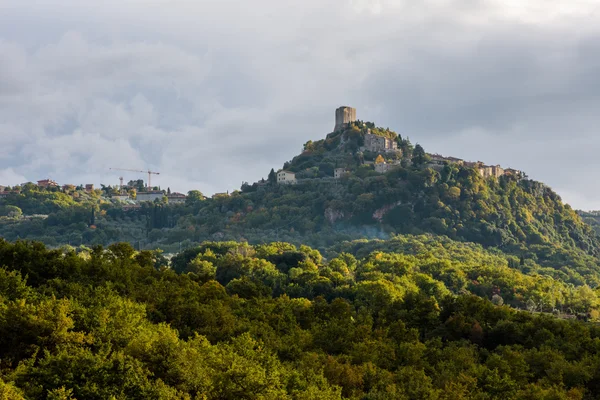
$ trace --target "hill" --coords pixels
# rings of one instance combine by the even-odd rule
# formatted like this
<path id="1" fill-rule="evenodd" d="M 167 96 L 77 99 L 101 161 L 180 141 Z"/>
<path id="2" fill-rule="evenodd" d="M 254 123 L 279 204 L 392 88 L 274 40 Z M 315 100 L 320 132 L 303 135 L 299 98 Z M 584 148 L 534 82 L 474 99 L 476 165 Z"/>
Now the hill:
<path id="1" fill-rule="evenodd" d="M 52 246 L 107 244 L 126 240 L 139 248 L 161 248 L 169 252 L 175 252 L 206 240 L 245 240 L 256 244 L 280 239 L 297 244 L 307 244 L 323 250 L 343 241 L 365 238 L 387 239 L 396 235 L 429 233 L 460 241 L 477 243 L 552 268 L 567 276 L 584 276 L 584 280 L 594 285 L 600 273 L 598 262 L 599 240 L 594 231 L 546 185 L 526 178 L 523 173 L 490 174 L 481 164 L 427 154 L 423 148 L 389 129 L 378 128 L 371 122 L 353 121 L 320 140 L 307 142 L 303 152 L 284 165 L 284 169 L 293 175 L 295 184 L 279 184 L 274 169 L 267 180 L 243 185 L 240 191 L 207 199 L 200 195 L 189 197 L 185 204 L 170 205 L 160 201 L 142 203 L 138 208 L 128 209 L 104 197 L 101 192 L 86 195 L 78 191 L 67 194 L 30 185 L 17 194 L 0 199 L 6 217 L 0 217 L 0 235 L 10 240 L 25 239 L 40 240 Z M 27 214 L 46 214 L 47 218 L 15 217 L 12 206 Z"/>

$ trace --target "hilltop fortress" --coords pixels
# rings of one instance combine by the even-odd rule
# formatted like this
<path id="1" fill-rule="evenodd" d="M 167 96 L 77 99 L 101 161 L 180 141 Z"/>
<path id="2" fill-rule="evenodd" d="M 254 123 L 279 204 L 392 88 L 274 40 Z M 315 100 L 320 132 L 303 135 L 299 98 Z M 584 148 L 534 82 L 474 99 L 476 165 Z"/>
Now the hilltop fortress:
<path id="1" fill-rule="evenodd" d="M 504 169 L 498 165 L 489 166 L 480 161 L 476 162 L 465 161 L 461 159 L 453 157 L 445 157 L 438 154 L 428 154 L 429 161 L 427 165 L 433 167 L 441 166 L 449 163 L 453 163 L 470 167 L 475 168 L 483 178 L 495 177 L 497 178 L 503 175 L 512 175 L 518 177 L 522 177 L 526 175 L 521 171 L 510 168 Z M 396 140 L 377 135 L 371 133 L 371 129 L 367 129 L 364 135 L 364 144 L 360 150 L 363 151 L 378 152 L 382 154 L 399 151 Z M 335 111 L 335 122 L 334 133 L 341 131 L 358 121 L 356 115 L 356 109 L 348 106 L 340 106 Z M 377 171 L 383 173 L 393 168 L 393 165 L 384 162 L 385 165 L 375 165 Z"/>
<path id="2" fill-rule="evenodd" d="M 440 171 L 447 165 L 452 164 L 474 169 L 480 175 L 484 178 L 506 176 L 510 175 L 518 179 L 527 177 L 523 172 L 511 168 L 505 169 L 498 165 L 485 165 L 482 161 L 474 162 L 467 161 L 454 157 L 443 156 L 439 154 L 423 153 L 416 162 L 412 147 L 408 138 L 404 139 L 391 130 L 376 127 L 372 122 L 365 122 L 357 119 L 356 109 L 348 106 L 340 106 L 335 111 L 335 123 L 333 132 L 326 135 L 326 139 L 314 143 L 310 141 L 305 144 L 304 151 L 297 159 L 305 157 L 315 150 L 315 146 L 323 146 L 327 140 L 330 146 L 327 150 L 344 149 L 354 153 L 361 167 L 372 168 L 375 172 L 383 174 L 401 167 L 414 166 L 428 168 Z M 330 159 L 332 166 L 326 175 L 319 173 L 319 168 L 314 170 L 315 164 L 305 158 L 301 161 L 309 166 L 288 170 L 289 163 L 276 173 L 275 182 L 279 184 L 294 184 L 304 181 L 315 179 L 327 179 L 338 180 L 346 176 L 354 174 L 357 170 L 349 165 L 344 165 L 345 161 Z M 263 179 L 262 186 L 267 183 Z"/>
<path id="3" fill-rule="evenodd" d="M 356 114 L 356 109 L 351 107 L 343 106 L 337 108 L 335 112 L 335 123 L 334 132 L 341 130 L 346 127 L 351 123 L 357 121 Z"/>

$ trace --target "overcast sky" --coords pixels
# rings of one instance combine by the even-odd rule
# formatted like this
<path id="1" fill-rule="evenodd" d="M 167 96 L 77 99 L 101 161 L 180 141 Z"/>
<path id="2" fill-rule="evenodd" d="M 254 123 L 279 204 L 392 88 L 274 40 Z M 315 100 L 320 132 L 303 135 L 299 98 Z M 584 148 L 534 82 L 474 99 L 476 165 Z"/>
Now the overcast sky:
<path id="1" fill-rule="evenodd" d="M 388 127 L 422 145 L 426 151 L 525 170 L 531 178 L 547 183 L 575 208 L 600 209 L 600 186 L 595 183 L 600 167 L 600 1 L 594 0 L 229 0 L 0 0 L 0 185 L 49 178 L 65 183 L 118 184 L 119 173 L 108 168 L 152 169 L 162 173 L 152 183 L 184 192 L 195 187 L 207 194 L 240 188 L 241 181 L 256 181 L 298 154 L 305 141 L 322 139 L 333 128 L 335 107 L 346 104 L 357 108 L 358 118 Z M 146 177 L 142 174 L 123 173 L 126 180 Z"/>

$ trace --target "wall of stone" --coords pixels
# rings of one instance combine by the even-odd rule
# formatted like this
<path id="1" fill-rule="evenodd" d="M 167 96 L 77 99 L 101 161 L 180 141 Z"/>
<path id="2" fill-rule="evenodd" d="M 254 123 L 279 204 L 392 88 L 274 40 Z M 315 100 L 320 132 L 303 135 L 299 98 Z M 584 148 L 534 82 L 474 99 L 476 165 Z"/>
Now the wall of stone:
<path id="1" fill-rule="evenodd" d="M 336 109 L 335 114 L 335 124 L 334 131 L 337 131 L 341 129 L 349 123 L 356 121 L 356 109 L 349 107 L 343 106 Z"/>

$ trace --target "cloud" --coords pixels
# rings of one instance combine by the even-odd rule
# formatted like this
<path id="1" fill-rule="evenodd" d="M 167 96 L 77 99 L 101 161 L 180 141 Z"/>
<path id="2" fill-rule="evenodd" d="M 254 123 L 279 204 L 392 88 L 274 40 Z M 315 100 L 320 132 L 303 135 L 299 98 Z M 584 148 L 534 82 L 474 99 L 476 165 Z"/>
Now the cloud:
<path id="1" fill-rule="evenodd" d="M 28 181 L 25 177 L 16 172 L 11 168 L 4 169 L 0 169 L 0 180 L 3 186 L 12 186 L 19 185 Z"/>
<path id="2" fill-rule="evenodd" d="M 152 182 L 182 192 L 196 187 L 207 194 L 239 188 L 242 181 L 256 181 L 297 154 L 303 142 L 323 138 L 333 125 L 333 110 L 344 103 L 357 107 L 359 117 L 391 128 L 424 145 L 426 150 L 518 168 L 566 193 L 563 197 L 581 208 L 599 207 L 600 190 L 586 182 L 600 168 L 595 160 L 600 141 L 594 131 L 599 122 L 598 51 L 600 18 L 595 1 L 437 0 L 380 0 L 290 1 L 256 0 L 250 8 L 232 0 L 172 1 L 109 0 L 99 3 L 64 0 L 0 2 L 0 171 L 9 169 L 31 181 L 46 176 L 62 182 L 119 182 L 110 167 L 159 170 L 161 174 Z M 146 177 L 126 173 L 125 179 Z"/>

